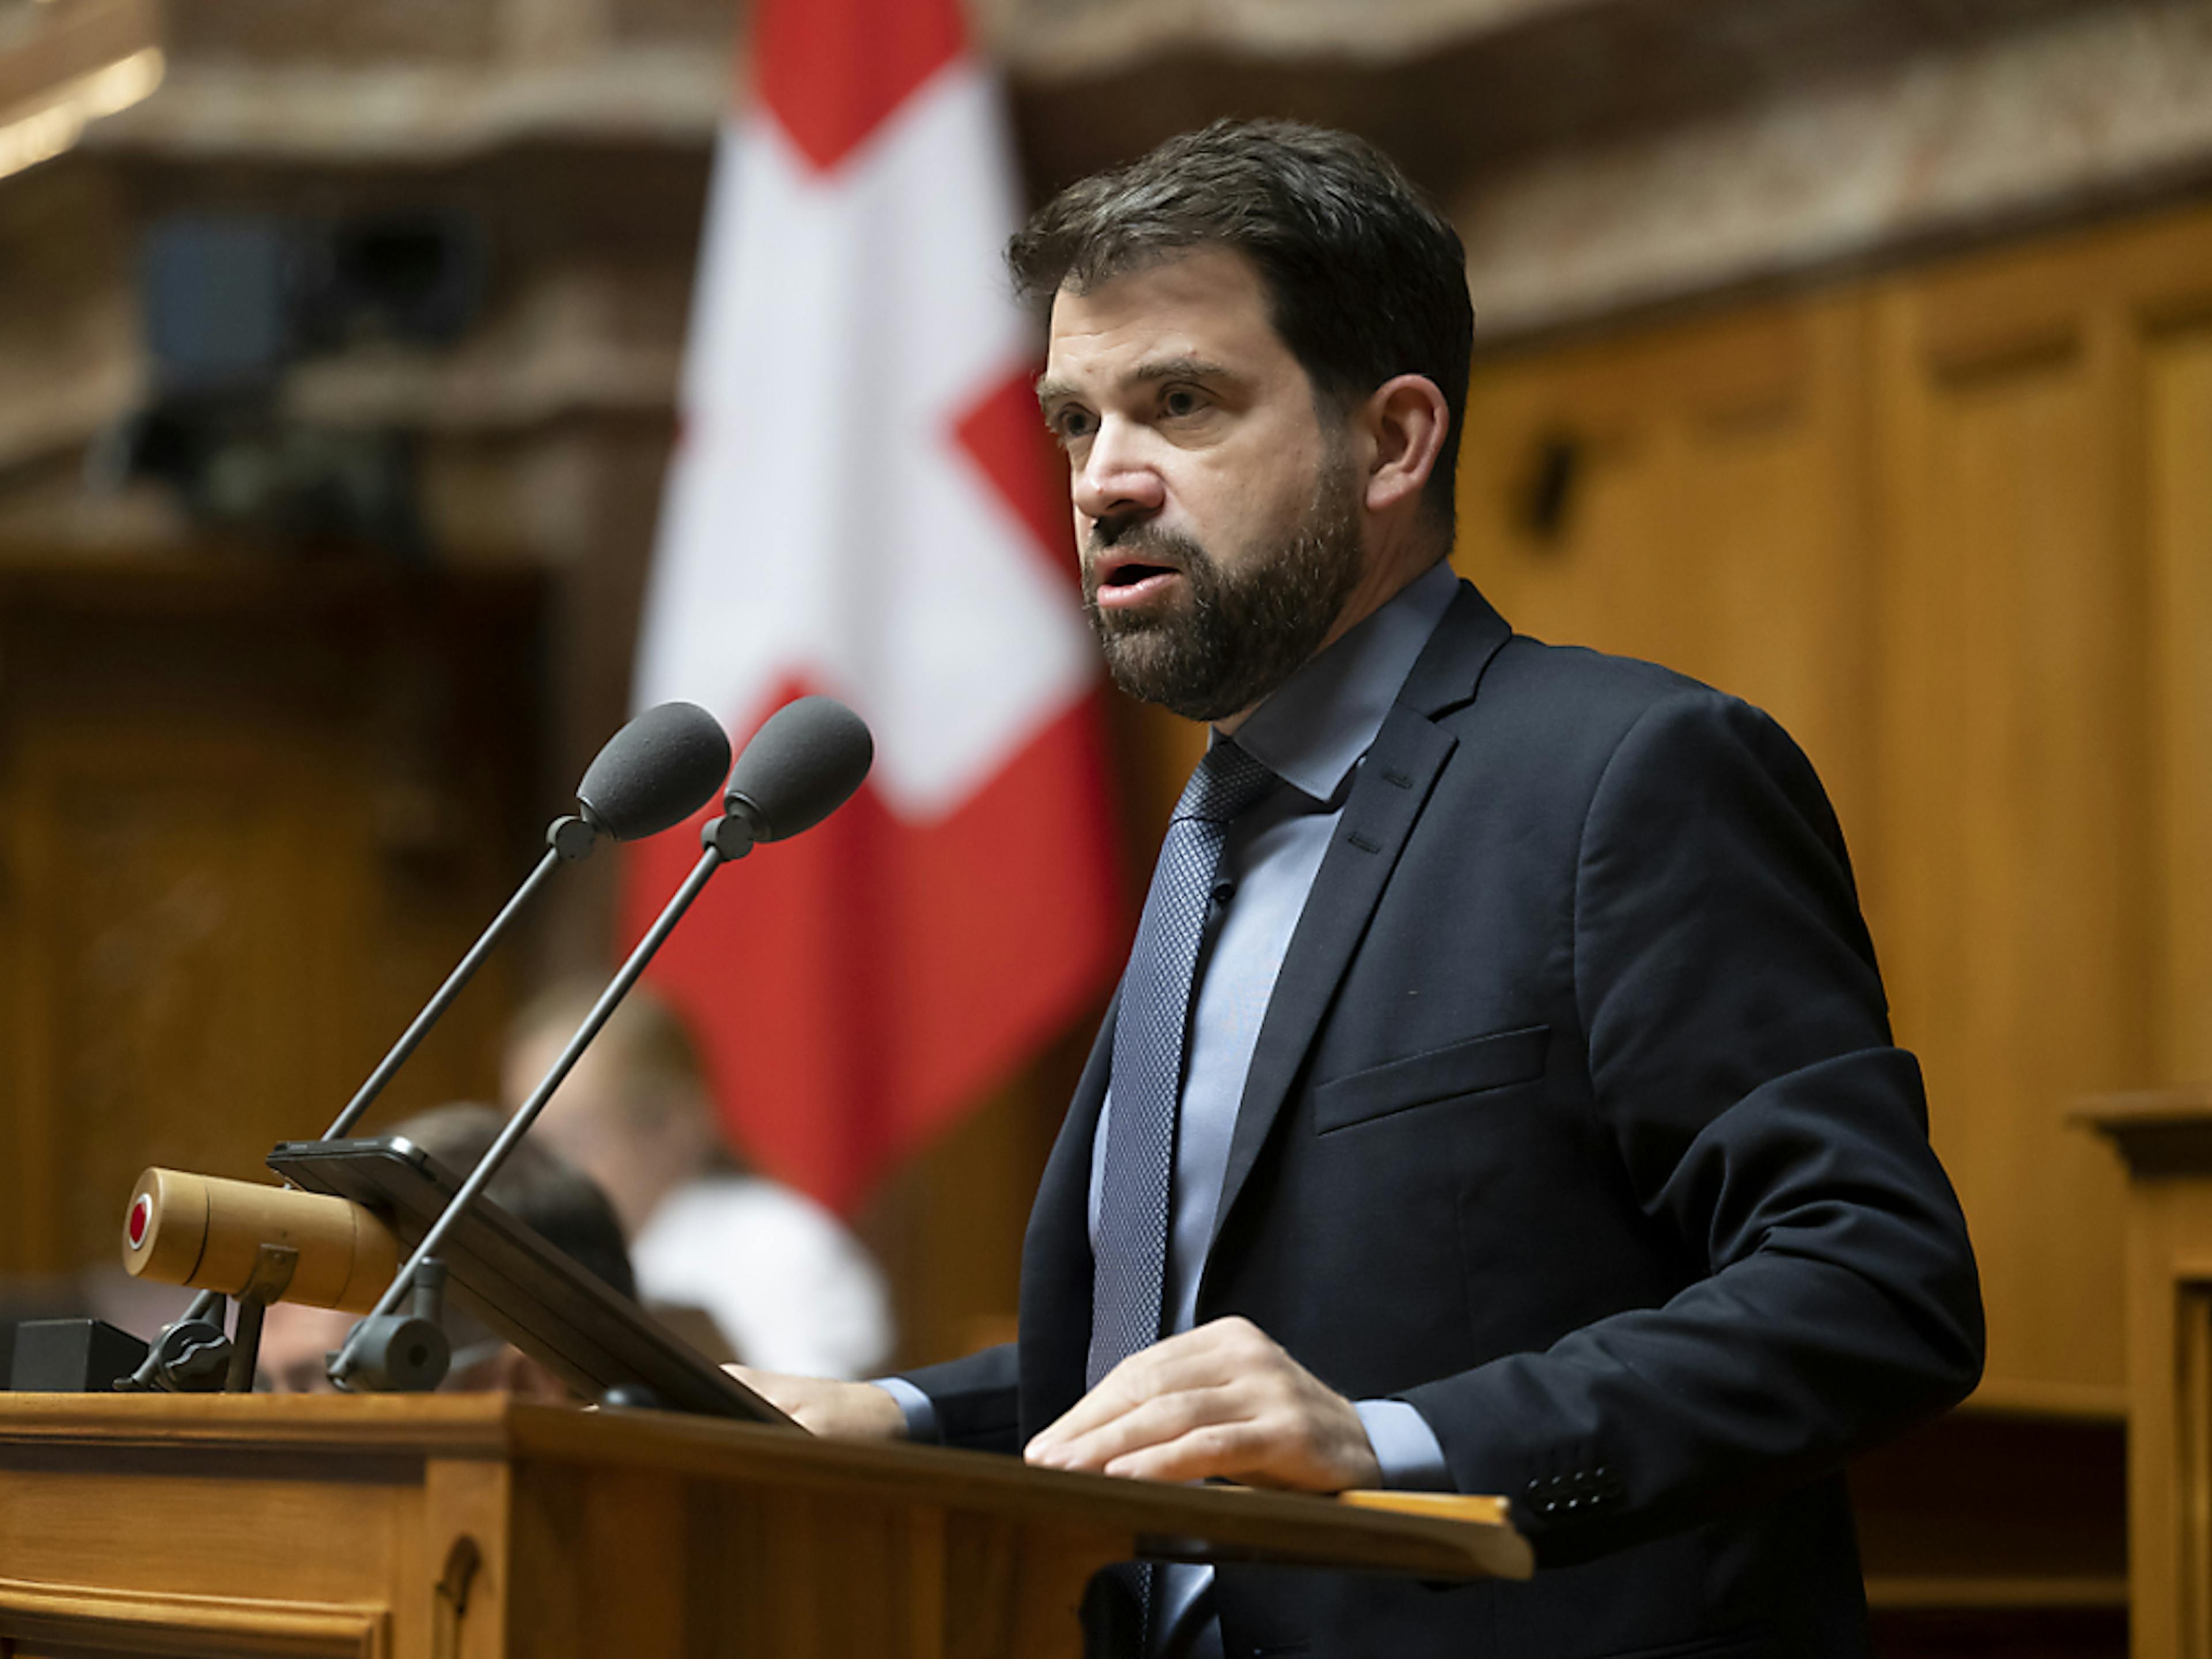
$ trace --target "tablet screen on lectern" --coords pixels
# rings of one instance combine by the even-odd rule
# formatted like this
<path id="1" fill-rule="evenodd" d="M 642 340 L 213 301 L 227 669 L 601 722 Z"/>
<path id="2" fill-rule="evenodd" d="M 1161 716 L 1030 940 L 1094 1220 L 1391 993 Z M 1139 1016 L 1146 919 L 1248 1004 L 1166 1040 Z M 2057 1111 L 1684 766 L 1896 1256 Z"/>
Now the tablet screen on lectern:
<path id="1" fill-rule="evenodd" d="M 438 1251 L 450 1278 L 487 1325 L 594 1401 L 616 1387 L 643 1387 L 674 1410 L 797 1427 L 791 1419 L 660 1326 L 636 1304 L 624 1297 L 502 1208 L 480 1195 L 453 1226 Z M 279 1144 L 266 1160 L 272 1170 L 305 1190 L 336 1195 L 362 1204 L 385 1216 L 409 1252 L 416 1247 L 460 1186 L 461 1179 L 403 1136 Z"/>

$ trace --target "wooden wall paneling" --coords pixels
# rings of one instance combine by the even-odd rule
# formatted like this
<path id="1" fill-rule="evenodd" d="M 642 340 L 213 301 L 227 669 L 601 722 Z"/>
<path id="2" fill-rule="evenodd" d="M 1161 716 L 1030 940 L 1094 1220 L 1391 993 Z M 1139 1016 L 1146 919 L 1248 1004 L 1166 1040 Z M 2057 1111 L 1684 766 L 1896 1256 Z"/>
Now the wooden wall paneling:
<path id="1" fill-rule="evenodd" d="M 1790 300 L 1719 318 L 1658 325 L 1534 355 L 1477 362 L 1461 460 L 1458 565 L 1522 632 L 1662 662 L 1768 708 L 1815 760 L 1855 846 L 1869 811 L 1869 738 L 1858 714 L 1869 696 L 1864 501 L 1863 307 L 1852 295 Z"/>
<path id="2" fill-rule="evenodd" d="M 2127 532 L 2125 343 L 2087 267 L 2069 251 L 2051 261 L 2016 253 L 1886 284 L 1877 297 L 1877 398 L 1881 517 L 1879 827 L 1883 875 L 1869 907 L 1886 951 L 1898 1037 L 1920 1054 L 1929 1080 L 1934 1139 L 1957 1185 L 1977 1243 L 1990 1336 L 1984 1401 L 2034 1409 L 2121 1412 L 2120 1182 L 2110 1162 L 2060 1122 L 2063 1103 L 2087 1090 L 2138 1083 L 2148 1074 L 2149 931 L 2142 570 Z"/>
<path id="3" fill-rule="evenodd" d="M 2163 974 L 2158 1012 L 2159 1068 L 2164 1081 L 2212 1080 L 2212 314 L 2167 323 L 2154 318 L 2146 334 L 2144 527 L 2153 580 L 2153 647 L 2160 715 L 2157 724 Z M 2199 268 L 2212 286 L 2212 258 Z"/>
<path id="4" fill-rule="evenodd" d="M 2163 1086 L 2212 1080 L 2212 878 L 2206 872 L 2206 848 L 2212 846 L 2212 209 L 2200 204 L 2081 238 L 2108 313 L 2105 323 L 2122 358 L 2125 397 L 2114 428 L 2125 449 L 2120 496 L 2124 530 L 2142 574 L 2144 624 L 2138 643 L 2151 817 L 2143 864 L 2148 896 L 2142 948 L 2151 981 L 2146 1009 L 2153 1079 Z"/>
<path id="5" fill-rule="evenodd" d="M 552 718 L 543 697 L 542 634 L 546 592 L 536 574 L 509 569 L 401 589 L 339 637 L 362 684 L 353 730 L 338 757 L 347 769 L 345 808 L 361 817 L 357 939 L 367 942 L 347 964 L 344 992 L 330 1004 L 345 1020 L 333 1039 L 320 1127 L 357 1086 L 542 853 L 545 824 L 574 805 L 571 792 L 580 769 L 540 764 Z M 459 1097 L 494 1100 L 501 1042 L 523 964 L 575 889 L 563 882 L 561 897 L 542 902 L 420 1051 L 368 1123 L 386 1124 L 400 1114 Z M 605 848 L 581 870 L 617 862 Z"/>
<path id="6" fill-rule="evenodd" d="M 349 867 L 341 824 L 322 825 L 326 779 L 289 733 L 282 705 L 252 718 L 218 686 L 168 684 L 147 657 L 144 629 L 110 624 L 35 594 L 19 599 L 11 638 L 6 783 L 11 882 L 21 919 L 17 1055 L 11 1111 L 22 1157 L 15 1171 L 15 1265 L 52 1273 L 112 1256 L 116 1214 L 138 1167 L 156 1158 L 250 1176 L 279 1115 L 312 1097 L 313 1009 L 330 974 L 317 957 L 341 944 L 345 910 L 328 876 Z M 193 623 L 172 617 L 179 638 Z"/>
<path id="7" fill-rule="evenodd" d="M 112 1263 L 117 1219 L 137 1170 L 152 1160 L 252 1177 L 274 1140 L 319 1133 L 526 866 L 532 847 L 516 830 L 533 738 L 526 662 L 535 585 L 443 586 L 373 576 L 114 571 L 7 576 L 0 600 L 0 881 L 10 925 L 9 1053 L 0 1073 L 0 1111 L 15 1155 L 0 1176 L 0 1269 L 53 1273 Z M 508 963 L 497 958 L 394 1088 L 392 1114 L 489 1088 Z"/>
<path id="8" fill-rule="evenodd" d="M 25 1156 L 17 1200 L 21 1259 L 30 1268 L 55 1273 L 101 1259 L 137 1170 L 153 1161 L 249 1177 L 290 1109 L 313 1097 L 310 1022 L 296 1017 L 331 975 L 323 953 L 344 945 L 340 895 L 306 849 L 326 841 L 313 815 L 318 778 L 293 756 L 177 727 L 150 741 L 56 723 L 26 740 L 12 796 L 27 901 L 24 942 L 33 963 L 21 1110 Z"/>

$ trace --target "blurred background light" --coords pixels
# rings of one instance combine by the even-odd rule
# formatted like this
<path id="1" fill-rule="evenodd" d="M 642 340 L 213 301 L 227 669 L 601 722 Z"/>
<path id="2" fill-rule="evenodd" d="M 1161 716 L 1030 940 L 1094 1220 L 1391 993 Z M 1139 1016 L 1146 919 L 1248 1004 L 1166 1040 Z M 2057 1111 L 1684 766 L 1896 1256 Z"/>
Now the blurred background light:
<path id="1" fill-rule="evenodd" d="M 0 5 L 0 179 L 61 155 L 76 144 L 89 124 L 143 101 L 161 84 L 167 65 L 159 41 L 159 14 L 151 0 L 15 0 Z"/>

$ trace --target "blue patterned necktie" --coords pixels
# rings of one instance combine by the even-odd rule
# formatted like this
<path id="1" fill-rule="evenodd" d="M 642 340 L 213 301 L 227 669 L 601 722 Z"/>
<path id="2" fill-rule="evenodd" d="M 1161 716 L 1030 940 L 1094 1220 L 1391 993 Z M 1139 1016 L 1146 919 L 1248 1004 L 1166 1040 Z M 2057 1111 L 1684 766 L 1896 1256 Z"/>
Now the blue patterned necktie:
<path id="1" fill-rule="evenodd" d="M 1094 1259 L 1092 1318 L 1085 1382 L 1091 1388 L 1124 1358 L 1160 1340 L 1176 1125 L 1196 963 L 1228 823 L 1264 795 L 1279 779 L 1231 740 L 1212 746 L 1184 789 L 1164 841 L 1126 975 L 1114 1040 L 1108 1129 Z"/>

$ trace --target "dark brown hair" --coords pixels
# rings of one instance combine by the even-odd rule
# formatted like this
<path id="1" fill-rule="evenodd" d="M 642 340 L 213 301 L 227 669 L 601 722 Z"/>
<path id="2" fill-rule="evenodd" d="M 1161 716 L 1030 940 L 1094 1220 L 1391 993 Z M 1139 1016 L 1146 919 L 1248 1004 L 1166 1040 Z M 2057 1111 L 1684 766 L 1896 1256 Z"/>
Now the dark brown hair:
<path id="1" fill-rule="evenodd" d="M 1168 140 L 1139 160 L 1073 183 L 1039 210 L 1010 242 L 1006 256 L 1020 294 L 1042 304 L 1064 288 L 1078 293 L 1183 250 L 1218 244 L 1249 257 L 1260 273 L 1275 329 L 1321 394 L 1346 407 L 1398 374 L 1419 374 L 1436 383 L 1447 402 L 1450 424 L 1424 504 L 1449 527 L 1474 325 L 1462 242 L 1450 224 L 1376 148 L 1352 135 L 1283 120 L 1223 121 Z"/>

